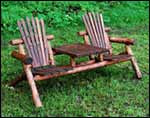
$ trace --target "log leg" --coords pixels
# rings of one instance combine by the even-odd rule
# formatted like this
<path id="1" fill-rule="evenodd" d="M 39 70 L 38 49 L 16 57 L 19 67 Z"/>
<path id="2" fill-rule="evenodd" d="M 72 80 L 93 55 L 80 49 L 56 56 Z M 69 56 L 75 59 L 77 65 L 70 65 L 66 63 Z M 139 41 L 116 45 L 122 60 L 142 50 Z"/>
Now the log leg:
<path id="1" fill-rule="evenodd" d="M 99 54 L 98 57 L 99 55 L 99 59 L 102 63 L 103 59 L 103 54 Z"/>
<path id="2" fill-rule="evenodd" d="M 24 72 L 23 74 L 19 76 L 14 80 L 12 82 L 11 81 L 9 85 L 12 86 L 14 86 L 23 80 L 27 79 L 26 78 L 26 76 Z M 23 44 L 19 44 L 18 47 L 19 53 L 24 54 L 25 54 L 25 50 L 24 49 Z M 24 67 L 24 64 L 23 65 Z"/>
<path id="3" fill-rule="evenodd" d="M 14 86 L 20 82 L 26 79 L 26 77 L 24 73 L 19 76 L 14 80 L 9 83 L 9 86 Z"/>
<path id="4" fill-rule="evenodd" d="M 75 58 L 74 57 L 70 57 L 70 63 L 72 67 L 75 67 L 76 65 Z"/>
<path id="5" fill-rule="evenodd" d="M 42 105 L 39 95 L 38 91 L 37 90 L 37 89 L 33 76 L 30 68 L 29 65 L 25 65 L 27 66 L 24 66 L 26 75 L 27 75 L 27 79 L 29 84 L 31 88 L 33 100 L 36 106 L 37 107 L 41 107 Z"/>
<path id="6" fill-rule="evenodd" d="M 126 45 L 126 52 L 131 55 L 132 55 L 131 61 L 133 68 L 135 71 L 137 78 L 140 79 L 142 78 L 142 74 L 139 68 L 136 60 L 131 49 L 129 45 Z"/>

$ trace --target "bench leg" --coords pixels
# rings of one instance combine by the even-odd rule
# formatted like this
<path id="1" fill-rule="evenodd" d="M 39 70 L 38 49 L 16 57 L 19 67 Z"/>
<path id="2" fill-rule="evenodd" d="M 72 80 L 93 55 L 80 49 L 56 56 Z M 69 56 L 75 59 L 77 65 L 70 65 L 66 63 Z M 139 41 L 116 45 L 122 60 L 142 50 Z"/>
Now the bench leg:
<path id="1" fill-rule="evenodd" d="M 142 74 L 139 68 L 136 60 L 131 49 L 129 45 L 126 45 L 126 52 L 131 55 L 132 55 L 131 61 L 133 68 L 135 71 L 137 78 L 140 79 L 142 78 Z"/>
<path id="2" fill-rule="evenodd" d="M 75 58 L 74 57 L 70 57 L 70 63 L 72 67 L 75 67 L 76 65 Z"/>
<path id="3" fill-rule="evenodd" d="M 26 77 L 24 73 L 19 76 L 14 80 L 9 83 L 9 86 L 13 86 L 13 87 L 20 82 L 26 79 Z"/>
<path id="4" fill-rule="evenodd" d="M 135 71 L 137 78 L 140 79 L 142 78 L 142 74 L 139 68 L 136 60 L 134 56 L 133 58 L 132 56 L 131 61 L 133 68 Z"/>
<path id="5" fill-rule="evenodd" d="M 35 82 L 33 75 L 30 68 L 27 66 L 25 68 L 25 74 L 26 72 L 28 82 L 31 89 L 32 93 L 33 100 L 36 106 L 37 107 L 41 107 L 42 105 L 39 95 Z"/>

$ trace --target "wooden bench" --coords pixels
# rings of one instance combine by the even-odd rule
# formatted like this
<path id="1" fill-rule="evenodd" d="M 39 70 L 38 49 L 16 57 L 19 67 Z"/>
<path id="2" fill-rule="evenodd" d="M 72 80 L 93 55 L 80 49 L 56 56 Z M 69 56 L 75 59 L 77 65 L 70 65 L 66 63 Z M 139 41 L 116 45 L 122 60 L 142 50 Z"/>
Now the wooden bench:
<path id="1" fill-rule="evenodd" d="M 23 80 L 27 80 L 31 89 L 34 103 L 35 103 L 36 107 L 41 107 L 42 105 L 36 85 L 35 81 L 48 79 L 66 75 L 75 73 L 88 70 L 113 64 L 126 61 L 131 61 L 132 64 L 138 78 L 140 79 L 142 76 L 130 46 L 134 44 L 134 40 L 127 38 L 117 38 L 108 36 L 107 32 L 110 31 L 110 28 L 104 28 L 103 17 L 102 19 L 102 14 L 94 13 L 88 13 L 83 16 L 83 21 L 85 25 L 86 30 L 77 33 L 84 38 L 84 44 L 74 44 L 57 47 L 52 48 L 48 40 L 51 40 L 55 37 L 52 35 L 46 35 L 45 31 L 44 22 L 42 19 L 34 18 L 29 19 L 27 16 L 25 20 L 23 18 L 17 22 L 21 34 L 21 38 L 13 40 L 9 43 L 12 45 L 18 46 L 18 51 L 13 51 L 11 56 L 22 62 L 23 68 L 23 73 L 15 80 L 10 83 L 11 86 L 15 86 L 15 85 Z M 59 66 L 55 65 L 54 54 L 55 56 L 58 54 L 65 54 L 70 56 L 70 65 L 65 65 Z M 111 42 L 120 43 L 125 44 L 125 51 L 119 55 L 115 55 L 112 53 Z M 84 56 L 89 56 L 89 60 L 80 63 L 76 63 L 75 58 L 81 57 Z"/>

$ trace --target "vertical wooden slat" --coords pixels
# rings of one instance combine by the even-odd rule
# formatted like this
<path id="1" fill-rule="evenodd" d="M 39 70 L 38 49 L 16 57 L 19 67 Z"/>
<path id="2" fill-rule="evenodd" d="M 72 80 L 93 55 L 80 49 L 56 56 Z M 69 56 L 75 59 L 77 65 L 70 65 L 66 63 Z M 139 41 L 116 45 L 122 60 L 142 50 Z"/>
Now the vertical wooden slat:
<path id="1" fill-rule="evenodd" d="M 40 43 L 41 50 L 42 56 L 41 60 L 42 59 L 43 66 L 44 65 L 46 65 L 45 55 L 44 54 L 44 50 L 42 38 L 40 26 L 38 18 L 35 18 L 37 27 L 38 35 L 38 36 Z"/>
<path id="2" fill-rule="evenodd" d="M 106 46 L 107 49 L 111 48 L 110 47 L 109 40 L 107 36 L 104 28 L 104 24 L 102 14 L 100 14 L 100 16 L 102 28 L 103 33 Z"/>
<path id="3" fill-rule="evenodd" d="M 32 23 L 34 34 L 35 42 L 37 49 L 38 53 L 38 57 L 39 65 L 37 66 L 41 66 L 42 64 L 42 58 L 41 60 L 42 56 L 42 55 L 40 47 L 40 41 L 38 40 L 38 36 L 36 24 L 35 20 L 32 16 Z"/>
<path id="4" fill-rule="evenodd" d="M 40 22 L 41 24 L 43 36 L 44 43 L 46 50 L 45 54 L 46 52 L 47 54 L 46 55 L 47 63 L 49 63 L 49 60 L 48 59 L 50 59 L 52 65 L 55 65 L 53 53 L 50 43 L 47 42 L 45 31 L 44 22 L 42 19 Z M 49 58 L 48 57 L 48 53 L 50 55 Z"/>
<path id="5" fill-rule="evenodd" d="M 24 33 L 26 37 L 25 40 L 29 46 L 30 48 L 29 52 L 30 51 L 31 52 L 31 56 L 33 59 L 33 66 L 37 66 L 36 65 L 35 61 L 36 59 L 33 49 L 33 46 L 30 40 L 30 36 L 28 32 L 27 27 L 24 20 L 22 18 L 21 22 L 22 20 L 22 24 L 24 31 Z"/>
<path id="6" fill-rule="evenodd" d="M 31 21 L 27 16 L 26 18 L 26 22 L 22 19 L 19 21 L 18 22 L 19 29 L 21 33 L 23 41 L 24 41 L 25 45 L 29 55 L 30 56 L 34 59 L 33 60 L 32 66 L 35 67 L 47 65 L 49 64 L 49 55 L 50 57 L 50 61 L 52 65 L 55 65 L 53 54 L 51 47 L 51 46 L 48 42 L 46 38 L 45 28 L 44 25 L 44 21 L 42 20 L 39 21 L 38 18 L 33 18 L 33 16 Z"/>
<path id="7" fill-rule="evenodd" d="M 100 32 L 98 28 L 98 23 L 97 19 L 96 14 L 95 15 L 92 11 L 91 15 L 93 16 L 93 21 L 96 31 L 97 37 L 96 41 L 97 39 L 98 47 L 102 47 L 102 42 L 101 44 L 102 40 L 100 34 Z"/>
<path id="8" fill-rule="evenodd" d="M 88 14 L 86 14 L 85 17 L 87 24 L 87 28 L 89 29 L 90 33 L 93 38 L 91 40 L 95 47 L 96 46 L 97 46 L 96 40 L 96 36 L 94 35 L 94 31 L 92 26 L 91 25 L 91 24 Z"/>
<path id="9" fill-rule="evenodd" d="M 32 57 L 32 51 L 31 50 L 32 48 L 29 44 L 28 39 L 27 41 L 26 37 L 27 39 L 26 34 L 23 29 L 24 29 L 22 26 L 22 20 L 23 20 L 22 18 L 20 22 L 19 20 L 17 23 L 21 34 L 22 38 L 23 39 L 27 49 L 28 55 Z M 34 62 L 31 64 L 35 65 Z"/>
<path id="10" fill-rule="evenodd" d="M 35 61 L 35 66 L 38 66 L 39 64 L 38 52 L 35 40 L 34 41 L 34 37 L 32 29 L 30 22 L 30 20 L 27 16 L 26 19 L 28 27 L 30 38 L 30 40 L 33 46 L 33 53 L 34 51 L 35 58 L 34 63 Z"/>
<path id="11" fill-rule="evenodd" d="M 26 41 L 25 42 L 25 38 L 23 30 L 21 23 L 21 21 L 18 21 L 17 23 L 19 28 L 20 34 L 21 32 L 22 39 L 23 39 L 27 49 L 30 49 L 30 48 Z M 27 50 L 29 55 L 30 57 L 31 55 L 30 51 Z M 19 47 L 20 47 L 20 46 L 19 45 Z"/>
<path id="12" fill-rule="evenodd" d="M 93 31 L 93 33 L 95 36 L 96 47 L 97 45 L 98 47 L 98 38 L 95 26 L 94 25 L 94 24 L 91 13 L 88 13 L 90 24 L 91 22 L 91 27 Z"/>
<path id="13" fill-rule="evenodd" d="M 40 21 L 42 32 L 43 45 L 45 54 L 44 52 L 45 56 L 45 59 L 47 65 L 49 63 L 48 56 L 48 46 L 45 32 L 44 22 L 42 18 Z"/>
<path id="14" fill-rule="evenodd" d="M 83 16 L 83 20 L 86 27 L 88 33 L 90 37 L 92 45 L 95 46 L 105 48 L 110 50 L 111 48 L 109 40 L 104 28 L 103 17 L 102 19 L 102 14 L 95 13 L 91 12 L 93 13 L 88 13 Z"/>
<path id="15" fill-rule="evenodd" d="M 104 38 L 103 31 L 101 23 L 101 20 L 98 13 L 97 12 L 98 25 L 99 30 L 100 34 L 102 41 L 101 39 L 102 42 L 101 43 L 103 48 L 107 47 L 106 46 Z"/>
<path id="16" fill-rule="evenodd" d="M 99 22 L 101 22 L 98 18 L 98 14 L 97 13 L 93 13 L 94 18 L 95 16 L 94 22 L 95 20 L 95 26 L 97 29 L 98 38 L 100 39 L 98 39 L 99 43 L 99 47 L 105 48 L 103 47 L 105 47 L 105 43 L 103 39 L 103 35 L 102 28 L 100 26 L 101 23 Z"/>
<path id="17" fill-rule="evenodd" d="M 92 45 L 95 46 L 96 46 L 95 38 L 93 34 L 93 31 L 88 20 L 88 16 L 86 14 L 84 17 L 83 15 L 83 20 L 85 24 L 86 28 L 87 31 L 90 37 Z"/>

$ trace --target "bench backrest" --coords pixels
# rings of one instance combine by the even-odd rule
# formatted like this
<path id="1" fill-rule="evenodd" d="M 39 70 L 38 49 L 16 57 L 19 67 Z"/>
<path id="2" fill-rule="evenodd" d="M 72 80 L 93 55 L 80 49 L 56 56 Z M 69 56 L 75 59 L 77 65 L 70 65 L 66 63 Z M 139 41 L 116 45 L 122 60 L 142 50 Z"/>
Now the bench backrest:
<path id="1" fill-rule="evenodd" d="M 32 17 L 30 20 L 27 16 L 26 19 L 22 19 L 17 22 L 18 24 L 19 29 L 24 43 L 26 48 L 27 52 L 28 55 L 33 58 L 33 64 L 32 62 L 33 67 L 44 66 L 44 65 L 48 65 L 50 60 L 49 59 L 49 51 L 51 51 L 52 50 L 50 44 L 48 44 L 48 42 L 46 38 L 45 27 L 44 28 L 44 23 L 43 19 L 40 20 L 37 18 Z"/>
<path id="2" fill-rule="evenodd" d="M 102 16 L 102 14 L 96 13 L 87 13 L 82 17 L 83 19 L 83 21 L 85 25 L 87 32 L 90 38 L 90 41 L 91 45 L 98 47 L 104 48 L 107 49 L 111 49 L 111 46 L 107 35 L 104 28 L 104 24 Z"/>

